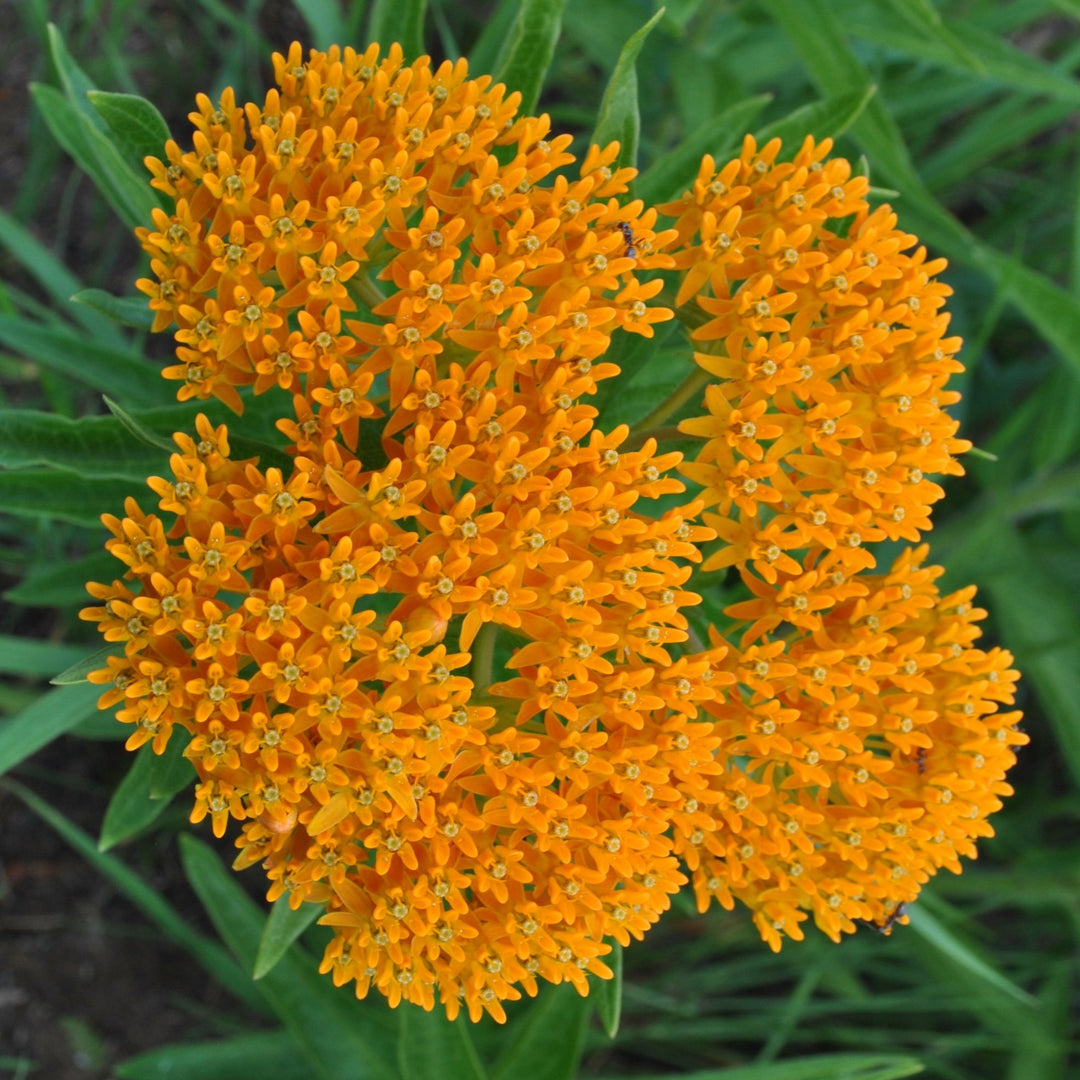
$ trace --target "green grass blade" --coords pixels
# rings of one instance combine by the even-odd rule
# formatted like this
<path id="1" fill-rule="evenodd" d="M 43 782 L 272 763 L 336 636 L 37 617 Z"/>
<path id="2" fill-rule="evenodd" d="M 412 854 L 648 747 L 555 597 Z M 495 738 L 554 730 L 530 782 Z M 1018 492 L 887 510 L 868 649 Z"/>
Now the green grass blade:
<path id="1" fill-rule="evenodd" d="M 951 30 L 944 22 L 940 14 L 930 0 L 889 0 L 892 7 L 911 25 L 921 32 L 922 36 L 936 42 L 950 51 L 960 65 L 979 75 L 985 74 L 985 68 L 979 59 Z"/>
<path id="2" fill-rule="evenodd" d="M 92 90 L 86 94 L 92 106 L 105 121 L 115 145 L 135 176 L 149 182 L 144 162 L 147 156 L 162 157 L 164 146 L 171 136 L 167 124 L 154 104 L 139 95 Z"/>
<path id="3" fill-rule="evenodd" d="M 238 1035 L 226 1040 L 178 1044 L 155 1049 L 114 1066 L 112 1071 L 119 1080 L 249 1080 L 253 1077 L 265 1077 L 274 1080 L 310 1080 L 310 1067 L 291 1032 L 278 1031 Z"/>
<path id="4" fill-rule="evenodd" d="M 736 103 L 705 123 L 670 151 L 651 164 L 636 181 L 635 192 L 649 206 L 675 199 L 691 186 L 702 158 L 706 154 L 711 154 L 720 166 L 728 154 L 740 145 L 743 136 L 772 99 L 772 94 L 761 94 Z"/>
<path id="5" fill-rule="evenodd" d="M 141 484 L 147 476 L 166 468 L 168 460 L 160 447 L 148 446 L 134 437 L 117 417 L 92 416 L 74 420 L 54 414 L 25 409 L 0 409 L 0 466 L 19 469 L 31 466 L 47 466 L 67 470 L 86 477 L 129 479 L 135 484 Z"/>
<path id="6" fill-rule="evenodd" d="M 4 785 L 52 828 L 92 866 L 106 878 L 154 923 L 166 936 L 189 952 L 218 982 L 240 1000 L 260 1013 L 266 1013 L 265 1004 L 248 977 L 226 953 L 220 945 L 195 931 L 163 897 L 116 857 L 99 851 L 94 840 L 43 799 L 17 782 L 5 780 Z"/>
<path id="7" fill-rule="evenodd" d="M 358 1003 L 349 988 L 335 988 L 330 979 L 319 975 L 312 961 L 294 951 L 286 953 L 272 971 L 254 985 L 301 1046 L 316 1074 L 329 1080 L 397 1080 L 397 1070 L 392 1066 L 396 1053 L 396 1033 L 381 1001 Z M 265 919 L 264 914 L 210 848 L 186 833 L 180 836 L 181 857 L 188 878 L 220 935 L 246 970 L 253 970 Z M 386 1023 L 380 1027 L 380 1010 Z"/>
<path id="8" fill-rule="evenodd" d="M 640 124 L 636 62 L 646 39 L 653 28 L 663 17 L 664 9 L 662 8 L 631 36 L 623 47 L 603 95 L 591 141 L 594 145 L 605 146 L 615 140 L 621 145 L 617 162 L 619 166 L 636 166 Z"/>
<path id="9" fill-rule="evenodd" d="M 158 203 L 154 190 L 131 169 L 110 137 L 94 126 L 88 118 L 55 88 L 41 84 L 31 84 L 31 94 L 53 135 L 63 148 L 90 177 L 98 189 L 121 218 L 130 228 L 151 222 L 151 211 Z"/>
<path id="10" fill-rule="evenodd" d="M 430 1013 L 416 1006 L 404 1004 L 400 1008 L 399 1051 L 398 1057 L 399 1065 L 404 1080 L 431 1080 L 438 1077 L 451 1077 L 455 1080 L 486 1080 L 486 1073 L 469 1036 L 469 1021 L 463 1015 L 453 1022 L 449 1021 L 439 1005 Z"/>
<path id="11" fill-rule="evenodd" d="M 519 114 L 530 114 L 534 112 L 559 39 L 563 11 L 566 0 L 521 0 L 505 47 L 500 55 L 495 74 L 496 81 L 505 83 L 510 90 L 519 90 L 523 96 Z"/>
<path id="12" fill-rule="evenodd" d="M 992 990 L 1009 998 L 1015 1004 L 1031 1007 L 1037 1005 L 1037 1000 L 998 971 L 926 909 L 926 904 L 911 905 L 908 912 L 911 929 L 939 952 L 976 981 Z"/>
<path id="13" fill-rule="evenodd" d="M 843 1053 L 800 1058 L 783 1061 L 681 1073 L 635 1075 L 635 1080 L 897 1080 L 922 1073 L 925 1067 L 916 1059 L 906 1055 Z M 617 1080 L 614 1076 L 602 1080 Z"/>
<path id="14" fill-rule="evenodd" d="M 394 41 L 402 45 L 407 63 L 425 53 L 424 38 L 424 28 L 427 0 L 374 0 L 370 17 L 369 40 L 377 42 L 385 49 Z"/>
<path id="15" fill-rule="evenodd" d="M 614 973 L 614 978 L 609 980 L 601 979 L 595 977 L 591 979 L 590 997 L 594 998 L 598 1017 L 609 1039 L 615 1039 L 619 1028 L 622 1009 L 623 981 L 623 947 L 617 943 L 613 943 L 613 951 L 605 960 Z"/>
<path id="16" fill-rule="evenodd" d="M 0 674 L 16 675 L 28 678 L 49 678 L 77 663 L 85 656 L 86 647 L 9 635 L 0 635 Z"/>
<path id="17" fill-rule="evenodd" d="M 341 46 L 352 43 L 347 34 L 339 0 L 293 0 L 294 5 L 307 23 L 310 33 L 310 43 L 321 51 L 334 44 Z M 362 6 L 362 0 L 351 0 L 349 7 Z"/>
<path id="18" fill-rule="evenodd" d="M 55 255 L 7 213 L 0 208 L 0 244 L 42 287 L 50 296 L 58 308 L 68 313 L 84 327 L 97 342 L 115 348 L 123 348 L 126 343 L 124 334 L 108 319 L 101 316 L 97 311 L 82 307 L 67 308 L 68 301 L 83 289 L 80 282 Z"/>
<path id="19" fill-rule="evenodd" d="M 93 529 L 100 529 L 100 514 L 120 510 L 127 496 L 136 493 L 131 482 L 115 479 L 85 478 L 70 472 L 35 469 L 24 469 L 15 471 L 0 471 L 0 504 L 6 513 L 32 519 L 50 518 Z"/>
<path id="20" fill-rule="evenodd" d="M 295 910 L 290 907 L 287 894 L 273 902 L 262 932 L 253 969 L 253 978 L 258 981 L 271 972 L 289 948 L 312 923 L 324 913 L 324 904 L 305 903 Z"/>
<path id="21" fill-rule="evenodd" d="M 15 716 L 0 722 L 0 775 L 5 774 L 52 740 L 69 731 L 97 711 L 97 701 L 102 691 L 100 687 L 86 684 L 67 686 L 46 692 Z"/>
<path id="22" fill-rule="evenodd" d="M 114 348 L 73 332 L 50 327 L 19 316 L 0 315 L 0 344 L 51 370 L 76 379 L 129 405 L 150 405 L 162 402 L 168 395 L 158 371 L 149 362 L 133 353 Z"/>
<path id="23" fill-rule="evenodd" d="M 588 998 L 581 998 L 569 983 L 556 986 L 544 986 L 536 1001 L 531 1004 L 527 1012 L 511 1026 L 512 1040 L 500 1056 L 492 1073 L 493 1080 L 518 1080 L 521 1076 L 533 1080 L 572 1080 L 576 1075 L 584 1044 L 585 1030 L 592 1006 Z"/>
<path id="24" fill-rule="evenodd" d="M 819 139 L 826 137 L 837 137 L 842 134 L 857 120 L 876 93 L 876 87 L 871 85 L 861 90 L 808 104 L 797 109 L 785 117 L 771 123 L 759 131 L 756 136 L 759 146 L 775 137 L 780 137 L 788 151 L 796 150 L 808 133 Z"/>

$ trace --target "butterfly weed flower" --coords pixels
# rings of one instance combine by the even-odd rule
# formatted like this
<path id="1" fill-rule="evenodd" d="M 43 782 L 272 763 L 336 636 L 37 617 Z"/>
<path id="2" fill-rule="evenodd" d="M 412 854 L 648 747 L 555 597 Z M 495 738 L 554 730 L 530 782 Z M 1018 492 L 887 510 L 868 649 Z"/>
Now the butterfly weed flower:
<path id="1" fill-rule="evenodd" d="M 1010 789 L 1003 779 L 1025 737 L 1016 730 L 1020 714 L 1009 710 L 1017 677 L 1009 652 L 979 649 L 974 588 L 941 597 L 935 583 L 943 568 L 924 565 L 931 508 L 945 493 L 933 477 L 963 472 L 955 456 L 970 448 L 945 410 L 960 398 L 946 383 L 961 368 L 944 303 L 951 290 L 935 276 L 945 267 L 900 229 L 890 206 L 869 207 L 867 182 L 843 158 L 828 158 L 831 142 L 806 139 L 791 161 L 779 161 L 780 140 L 759 147 L 748 135 L 739 157 L 719 168 L 706 156 L 692 189 L 660 211 L 675 219 L 674 259 L 682 273 L 676 300 L 691 329 L 707 413 L 679 426 L 703 443 L 681 472 L 701 486 L 705 521 L 722 541 L 705 561 L 704 571 L 735 569 L 752 597 L 725 608 L 734 630 L 718 668 L 736 683 L 733 693 L 704 707 L 717 721 L 722 770 L 712 776 L 695 833 L 677 832 L 677 847 L 690 867 L 699 904 L 746 902 L 764 939 L 777 950 L 784 935 L 798 939 L 808 915 L 834 940 L 863 920 L 888 928 L 930 875 L 975 854 L 974 838 L 993 833 L 986 820 Z M 878 572 L 875 543 L 908 542 L 887 573 Z M 714 627 L 713 645 L 728 643 Z"/>
<path id="2" fill-rule="evenodd" d="M 127 501 L 124 518 L 105 517 L 124 579 L 89 587 L 98 604 L 82 613 L 125 651 L 92 676 L 131 731 L 129 748 L 150 742 L 157 753 L 182 731 L 198 777 L 192 821 L 209 819 L 217 836 L 239 821 L 237 867 L 262 864 L 274 898 L 324 903 L 334 935 L 321 966 L 337 982 L 477 1019 L 546 981 L 587 988 L 587 973 L 609 976 L 607 939 L 641 938 L 683 883 L 672 828 L 708 798 L 720 738 L 703 710 L 735 677 L 718 666 L 726 647 L 686 656 L 689 577 L 710 529 L 694 521 L 701 503 L 671 504 L 684 485 L 671 474 L 681 456 L 597 427 L 589 396 L 619 369 L 603 357 L 616 330 L 648 336 L 672 312 L 649 303 L 662 286 L 637 274 L 674 265 L 653 211 L 624 198 L 632 171 L 613 167 L 617 146 L 590 150 L 575 176 L 566 136 L 552 136 L 547 117 L 516 117 L 517 96 L 456 64 L 403 63 L 401 49 L 300 51 L 273 58 L 277 85 L 260 105 L 199 96 L 191 151 L 169 142 L 152 182 L 176 204 L 140 233 L 154 277 L 143 282 L 159 330 L 175 325 L 178 363 L 164 370 L 183 400 L 217 398 L 238 411 L 256 398 L 270 403 L 287 447 L 288 466 L 234 454 L 227 429 L 199 416 L 195 434 L 178 433 L 168 476 L 150 478 L 160 515 Z"/>

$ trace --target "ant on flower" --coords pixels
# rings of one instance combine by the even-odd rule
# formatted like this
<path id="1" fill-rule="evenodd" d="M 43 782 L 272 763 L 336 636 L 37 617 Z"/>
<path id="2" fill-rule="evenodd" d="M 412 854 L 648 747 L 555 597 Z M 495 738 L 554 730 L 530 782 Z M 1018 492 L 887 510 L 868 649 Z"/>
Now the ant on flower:
<path id="1" fill-rule="evenodd" d="M 635 244 L 635 238 L 631 227 L 629 223 L 625 221 L 618 221 L 616 226 L 622 234 L 626 247 L 625 256 L 631 258 L 637 258 L 637 250 Z"/>

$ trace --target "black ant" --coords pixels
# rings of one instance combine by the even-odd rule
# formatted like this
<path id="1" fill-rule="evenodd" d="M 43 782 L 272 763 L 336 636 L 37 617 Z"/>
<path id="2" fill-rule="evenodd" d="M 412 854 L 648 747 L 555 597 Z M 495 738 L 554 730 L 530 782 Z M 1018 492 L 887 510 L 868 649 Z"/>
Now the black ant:
<path id="1" fill-rule="evenodd" d="M 629 223 L 625 221 L 618 221 L 616 226 L 622 234 L 626 247 L 625 256 L 631 258 L 637 258 L 636 241 L 631 227 Z"/>
<path id="2" fill-rule="evenodd" d="M 916 750 L 915 760 L 918 774 L 921 775 L 925 774 L 926 768 L 927 749 L 921 746 Z"/>

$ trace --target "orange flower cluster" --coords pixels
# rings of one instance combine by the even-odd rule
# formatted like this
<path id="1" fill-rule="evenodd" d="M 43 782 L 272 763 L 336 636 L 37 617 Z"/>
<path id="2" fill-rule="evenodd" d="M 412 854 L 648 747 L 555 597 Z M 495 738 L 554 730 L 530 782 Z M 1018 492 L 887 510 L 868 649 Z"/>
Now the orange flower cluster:
<path id="1" fill-rule="evenodd" d="M 927 549 L 907 549 L 886 576 L 870 575 L 877 563 L 867 543 L 919 539 L 943 490 L 929 476 L 963 472 L 953 456 L 969 447 L 944 409 L 960 397 L 945 387 L 961 342 L 946 335 L 950 316 L 940 310 L 950 289 L 934 277 L 945 261 L 929 262 L 886 204 L 870 211 L 867 182 L 844 159 L 826 159 L 832 142 L 807 139 L 791 162 L 778 163 L 779 139 L 759 149 L 748 135 L 740 156 L 720 169 L 706 156 L 693 189 L 660 211 L 676 218 L 675 261 L 685 271 L 676 302 L 689 305 L 698 365 L 717 379 L 706 388 L 707 416 L 682 422 L 681 431 L 707 440 L 683 472 L 704 488 L 705 520 L 723 541 L 703 569 L 736 568 L 754 597 L 724 610 L 744 631 L 720 666 L 737 685 L 727 702 L 710 704 L 726 765 L 695 820 L 696 841 L 686 857 L 702 910 L 713 896 L 729 907 L 736 896 L 751 906 L 762 936 L 776 949 L 782 933 L 799 939 L 806 909 L 834 940 L 859 918 L 889 928 L 931 873 L 974 853 L 973 837 L 992 833 L 985 820 L 1010 790 L 1002 780 L 1025 736 L 1015 731 L 1020 713 L 997 713 L 999 703 L 1012 704 L 1015 675 L 1008 652 L 976 650 L 972 588 L 941 599 L 933 583 L 943 570 L 921 566 Z"/>
<path id="2" fill-rule="evenodd" d="M 536 991 L 538 978 L 587 988 L 587 972 L 608 976 L 606 939 L 640 938 L 682 884 L 671 827 L 718 769 L 714 725 L 698 709 L 718 695 L 713 654 L 680 658 L 696 543 L 713 534 L 689 521 L 701 505 L 649 512 L 651 501 L 684 489 L 668 472 L 681 456 L 622 447 L 627 431 L 601 432 L 585 399 L 616 367 L 599 361 L 617 329 L 646 334 L 671 312 L 646 305 L 662 284 L 639 282 L 637 270 L 672 265 L 641 203 L 619 204 L 632 171 L 611 169 L 617 147 L 590 150 L 577 180 L 549 174 L 571 162 L 566 137 L 549 138 L 547 117 L 515 119 L 516 97 L 456 64 L 403 66 L 400 49 L 275 55 L 277 86 L 260 106 L 200 98 L 192 153 L 168 144 L 167 163 L 152 162 L 156 185 L 177 203 L 141 235 L 158 281 L 144 283 L 161 326 L 178 323 L 180 398 L 216 396 L 240 409 L 243 387 L 279 402 L 290 468 L 231 457 L 227 431 L 200 416 L 196 437 L 178 433 L 171 477 L 149 479 L 172 526 L 128 501 L 125 518 L 104 518 L 127 579 L 89 587 L 100 604 L 82 613 L 124 650 L 91 678 L 111 685 L 100 702 L 134 727 L 128 747 L 191 735 L 185 752 L 199 774 L 193 821 L 209 816 L 219 836 L 230 818 L 243 822 L 237 867 L 262 862 L 275 896 L 325 903 L 334 934 L 322 970 L 390 998 L 503 1019 L 502 1001 Z M 516 676 L 493 683 L 495 666 Z"/>

